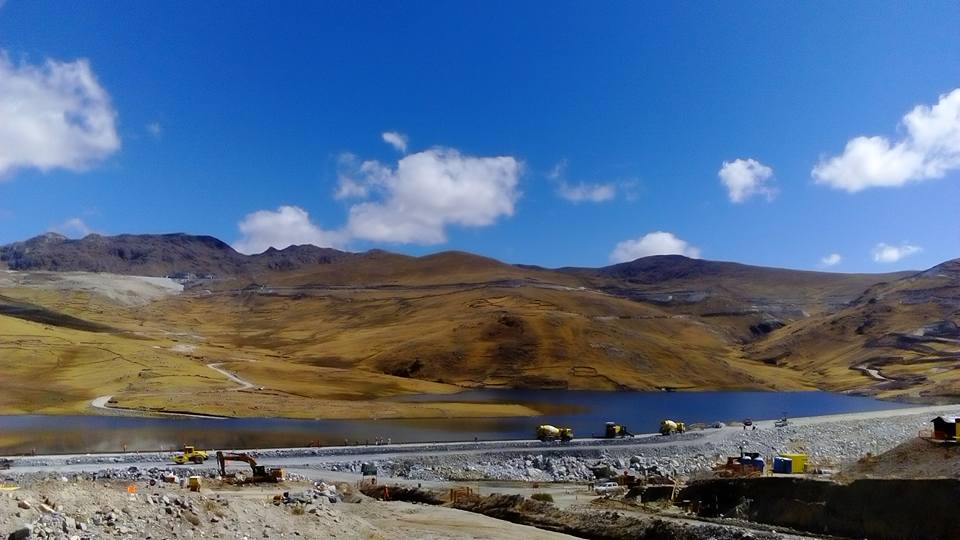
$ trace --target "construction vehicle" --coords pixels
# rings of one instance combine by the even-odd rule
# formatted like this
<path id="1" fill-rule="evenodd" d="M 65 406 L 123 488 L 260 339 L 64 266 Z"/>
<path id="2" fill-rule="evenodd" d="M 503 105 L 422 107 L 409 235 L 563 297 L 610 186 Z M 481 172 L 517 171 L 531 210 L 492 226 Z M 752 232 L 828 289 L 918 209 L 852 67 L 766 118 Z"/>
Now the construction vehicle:
<path id="1" fill-rule="evenodd" d="M 197 464 L 203 464 L 209 456 L 205 450 L 199 450 L 190 445 L 185 445 L 183 448 L 181 453 L 173 456 L 172 459 L 174 463 L 181 465 L 191 462 Z"/>
<path id="2" fill-rule="evenodd" d="M 713 468 L 714 472 L 724 477 L 743 476 L 757 476 L 762 475 L 766 465 L 764 460 L 760 453 L 754 452 L 744 452 L 743 448 L 741 447 L 739 456 L 729 456 L 726 462 Z"/>
<path id="3" fill-rule="evenodd" d="M 683 433 L 685 430 L 685 425 L 683 422 L 679 422 L 667 419 L 666 419 L 661 422 L 659 431 L 661 435 L 670 435 L 676 433 Z"/>
<path id="4" fill-rule="evenodd" d="M 565 442 L 573 439 L 573 432 L 572 428 L 566 427 L 559 428 L 555 426 L 547 424 L 539 425 L 536 430 L 536 438 L 542 441 L 549 441 L 558 440 Z"/>
<path id="5" fill-rule="evenodd" d="M 633 437 L 633 434 L 629 432 L 625 426 L 612 422 L 606 422 L 605 429 L 604 438 L 613 439 L 611 438 Z"/>
<path id="6" fill-rule="evenodd" d="M 281 468 L 272 468 L 268 469 L 262 465 L 258 465 L 254 457 L 245 453 L 225 453 L 219 450 L 216 455 L 218 460 L 220 475 L 225 479 L 233 479 L 238 483 L 259 483 L 263 482 L 274 483 L 284 482 L 284 470 Z M 246 478 L 241 474 L 234 473 L 229 475 L 226 470 L 226 461 L 237 461 L 244 462 L 250 465 L 252 473 L 251 477 Z"/>

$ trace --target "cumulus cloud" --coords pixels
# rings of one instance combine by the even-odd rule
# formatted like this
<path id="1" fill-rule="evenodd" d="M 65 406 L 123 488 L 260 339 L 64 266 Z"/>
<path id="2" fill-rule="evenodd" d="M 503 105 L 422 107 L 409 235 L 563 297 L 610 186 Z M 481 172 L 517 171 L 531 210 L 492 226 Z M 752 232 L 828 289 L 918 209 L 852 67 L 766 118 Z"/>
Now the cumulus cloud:
<path id="1" fill-rule="evenodd" d="M 730 162 L 724 161 L 718 174 L 721 181 L 727 189 L 730 200 L 735 203 L 740 203 L 755 195 L 765 195 L 769 201 L 776 195 L 776 190 L 768 183 L 773 176 L 773 169 L 754 159 L 737 159 Z"/>
<path id="2" fill-rule="evenodd" d="M 853 193 L 872 187 L 896 187 L 907 183 L 943 177 L 949 171 L 960 168 L 960 87 L 947 94 L 941 95 L 937 104 L 932 106 L 919 105 L 903 117 L 901 124 L 904 131 L 903 137 L 894 142 L 883 136 L 860 136 L 848 141 L 842 154 L 819 162 L 811 172 L 816 182 Z"/>
<path id="3" fill-rule="evenodd" d="M 546 175 L 549 179 L 557 182 L 556 194 L 560 197 L 573 203 L 590 202 L 598 203 L 611 200 L 616 197 L 618 189 L 616 184 L 612 182 L 580 182 L 576 183 L 568 182 L 565 178 L 568 161 L 564 159 L 554 165 Z"/>
<path id="4" fill-rule="evenodd" d="M 406 153 L 408 142 L 408 137 L 404 134 L 392 131 L 382 133 L 382 137 L 383 141 L 389 144 L 401 153 Z"/>
<path id="5" fill-rule="evenodd" d="M 570 184 L 563 181 L 557 189 L 558 196 L 575 203 L 586 202 L 602 202 L 612 200 L 616 195 L 616 188 L 613 184 L 603 183 L 588 183 L 582 182 L 575 184 Z"/>
<path id="6" fill-rule="evenodd" d="M 80 217 L 75 217 L 69 219 L 62 223 L 56 226 L 51 228 L 51 231 L 60 233 L 66 236 L 80 238 L 84 237 L 94 232 Z"/>
<path id="7" fill-rule="evenodd" d="M 404 156 L 393 169 L 374 161 L 363 162 L 357 177 L 350 180 L 362 188 L 350 188 L 356 193 L 364 192 L 372 199 L 352 205 L 344 232 L 350 237 L 374 241 L 425 244 L 441 243 L 446 240 L 446 228 L 450 225 L 477 227 L 491 225 L 500 217 L 512 215 L 519 192 L 517 188 L 521 167 L 517 160 L 510 156 L 488 157 L 465 156 L 456 150 L 447 148 L 435 148 Z"/>
<path id="8" fill-rule="evenodd" d="M 842 261 L 842 256 L 837 253 L 832 253 L 820 259 L 821 265 L 828 267 L 834 266 L 838 264 Z"/>
<path id="9" fill-rule="evenodd" d="M 875 262 L 884 263 L 892 263 L 919 252 L 923 249 L 919 246 L 903 243 L 898 246 L 894 245 L 889 245 L 885 243 L 879 243 L 872 249 L 872 257 Z"/>
<path id="10" fill-rule="evenodd" d="M 120 147 L 120 139 L 116 130 L 116 114 L 108 94 L 99 84 L 88 62 L 82 59 L 71 62 L 48 60 L 42 65 L 13 64 L 5 53 L 0 52 L 0 163 L 0 179 L 19 168 L 34 168 L 45 171 L 57 168 L 82 170 L 105 158 Z"/>
<path id="11" fill-rule="evenodd" d="M 285 206 L 275 211 L 263 210 L 247 215 L 238 225 L 243 236 L 235 245 L 239 252 L 258 252 L 271 246 L 279 248 L 300 243 L 340 247 L 354 240 L 396 243 L 433 244 L 445 242 L 449 226 L 478 227 L 491 225 L 501 218 L 512 215 L 520 193 L 517 186 L 523 165 L 511 156 L 483 157 L 467 156 L 454 149 L 437 147 L 404 156 L 392 167 L 374 160 L 361 161 L 350 153 L 341 154 L 338 160 L 338 186 L 334 194 L 337 199 L 355 199 L 349 208 L 346 224 L 335 230 L 325 230 L 311 223 L 306 212 L 299 207 Z"/>
<path id="12" fill-rule="evenodd" d="M 310 244 L 322 247 L 339 247 L 343 245 L 342 233 L 323 229 L 311 222 L 308 212 L 298 206 L 282 206 L 274 210 L 260 210 L 247 215 L 237 224 L 242 236 L 233 246 L 240 253 L 251 254 L 260 253 L 270 247 L 282 249 L 292 245 Z"/>
<path id="13" fill-rule="evenodd" d="M 693 258 L 700 258 L 700 249 L 693 246 L 669 232 L 655 231 L 636 239 L 632 239 L 619 242 L 609 256 L 611 263 L 629 262 L 638 258 L 656 255 L 678 254 Z"/>

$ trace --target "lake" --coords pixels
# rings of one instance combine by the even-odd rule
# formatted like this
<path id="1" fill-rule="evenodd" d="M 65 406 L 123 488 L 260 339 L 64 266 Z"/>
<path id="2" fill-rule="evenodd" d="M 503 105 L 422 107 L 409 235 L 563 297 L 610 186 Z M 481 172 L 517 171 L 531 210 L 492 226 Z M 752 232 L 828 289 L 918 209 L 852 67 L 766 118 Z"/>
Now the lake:
<path id="1" fill-rule="evenodd" d="M 636 434 L 654 432 L 663 418 L 682 420 L 688 424 L 739 421 L 745 418 L 770 419 L 786 414 L 795 417 L 903 408 L 911 405 L 863 397 L 821 392 L 613 392 L 546 390 L 474 390 L 452 395 L 406 396 L 399 399 L 421 401 L 506 402 L 528 404 L 545 414 L 537 417 L 507 418 L 383 420 L 303 420 L 272 418 L 215 419 L 178 417 L 148 418 L 125 416 L 62 416 L 28 415 L 0 416 L 0 453 L 68 453 L 174 449 L 186 443 L 206 448 L 256 448 L 325 445 L 372 441 L 379 437 L 397 442 L 416 442 L 531 438 L 536 425 L 546 423 L 572 427 L 577 437 L 588 437 L 602 432 L 605 421 L 617 421 Z"/>

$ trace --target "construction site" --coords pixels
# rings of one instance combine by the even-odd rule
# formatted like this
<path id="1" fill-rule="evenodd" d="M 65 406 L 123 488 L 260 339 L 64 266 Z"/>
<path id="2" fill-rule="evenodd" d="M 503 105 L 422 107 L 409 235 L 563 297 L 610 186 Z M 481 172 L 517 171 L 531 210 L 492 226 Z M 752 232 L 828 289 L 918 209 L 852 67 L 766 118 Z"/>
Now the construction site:
<path id="1" fill-rule="evenodd" d="M 388 538 L 402 531 L 412 538 L 825 538 L 956 538 L 960 529 L 949 517 L 960 494 L 960 441 L 957 436 L 958 409 L 925 407 L 912 409 L 821 417 L 750 420 L 723 426 L 685 426 L 681 420 L 666 419 L 647 433 L 636 433 L 614 421 L 598 426 L 597 432 L 580 436 L 564 426 L 534 425 L 529 440 L 341 446 L 238 451 L 205 449 L 190 444 L 175 452 L 133 452 L 108 454 L 8 456 L 1 463 L 0 527 L 12 538 L 189 537 L 241 538 L 288 537 Z"/>

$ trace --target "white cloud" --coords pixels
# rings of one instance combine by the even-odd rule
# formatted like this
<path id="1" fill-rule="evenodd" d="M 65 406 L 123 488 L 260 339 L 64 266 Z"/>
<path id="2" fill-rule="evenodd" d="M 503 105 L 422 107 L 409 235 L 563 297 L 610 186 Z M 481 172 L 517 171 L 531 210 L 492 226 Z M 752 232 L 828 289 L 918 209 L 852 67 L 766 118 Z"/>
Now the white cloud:
<path id="1" fill-rule="evenodd" d="M 147 124 L 146 128 L 149 134 L 156 138 L 160 138 L 163 133 L 163 126 L 158 122 L 152 122 Z"/>
<path id="2" fill-rule="evenodd" d="M 324 230 L 311 222 L 308 212 L 297 206 L 281 206 L 274 211 L 262 210 L 248 214 L 237 224 L 242 236 L 233 246 L 238 252 L 249 254 L 260 253 L 270 247 L 282 249 L 292 245 L 310 244 L 322 247 L 339 247 L 343 245 L 343 238 L 339 232 Z"/>
<path id="3" fill-rule="evenodd" d="M 933 106 L 919 105 L 904 116 L 901 122 L 906 134 L 895 143 L 882 136 L 860 136 L 848 141 L 843 154 L 824 160 L 814 167 L 812 174 L 816 182 L 853 193 L 872 187 L 895 187 L 911 182 L 943 177 L 949 171 L 960 168 L 960 87 L 947 94 L 941 95 L 937 104 Z"/>
<path id="4" fill-rule="evenodd" d="M 107 92 L 101 87 L 86 60 L 63 62 L 48 59 L 41 67 L 28 64 L 13 65 L 5 53 L 0 52 L 0 163 L 0 179 L 18 168 L 36 168 L 44 171 L 56 168 L 82 170 L 105 158 L 120 147 L 120 139 L 116 131 L 116 115 Z"/>
<path id="5" fill-rule="evenodd" d="M 66 235 L 64 236 L 82 238 L 94 232 L 80 217 L 75 217 L 69 219 L 62 223 L 52 228 L 51 231 L 60 233 Z"/>
<path id="6" fill-rule="evenodd" d="M 765 195 L 769 201 L 776 195 L 776 190 L 767 183 L 773 176 L 773 169 L 754 159 L 737 159 L 731 162 L 723 162 L 718 175 L 727 189 L 730 200 L 735 203 L 740 203 L 754 195 Z"/>
<path id="7" fill-rule="evenodd" d="M 359 199 L 350 206 L 346 223 L 337 230 L 324 230 L 311 223 L 306 212 L 299 207 L 285 206 L 273 211 L 263 210 L 249 214 L 238 225 L 243 237 L 234 245 L 237 250 L 248 253 L 259 252 L 271 246 L 281 248 L 293 244 L 311 243 L 315 245 L 341 247 L 356 239 L 395 243 L 436 244 L 446 241 L 446 229 L 450 226 L 479 227 L 491 225 L 502 217 L 512 215 L 519 195 L 518 183 L 523 165 L 511 156 L 485 157 L 466 156 L 453 149 L 437 147 L 401 157 L 394 168 L 374 160 L 360 161 L 353 154 L 345 153 L 338 157 L 339 181 L 334 196 L 339 199 Z"/>
<path id="8" fill-rule="evenodd" d="M 567 200 L 575 203 L 584 202 L 602 202 L 612 200 L 616 195 L 616 188 L 613 184 L 591 183 L 581 182 L 577 184 L 570 184 L 563 181 L 558 188 L 557 192 L 559 196 Z"/>
<path id="9" fill-rule="evenodd" d="M 557 182 L 556 194 L 560 197 L 573 203 L 590 202 L 598 203 L 615 199 L 618 190 L 616 184 L 611 182 L 584 182 L 572 183 L 565 180 L 568 161 L 564 159 L 555 164 L 547 174 L 549 179 Z"/>
<path id="10" fill-rule="evenodd" d="M 898 246 L 890 245 L 883 243 L 879 243 L 872 249 L 872 257 L 875 262 L 886 263 L 892 263 L 919 252 L 923 249 L 921 247 L 904 243 Z"/>
<path id="11" fill-rule="evenodd" d="M 362 185 L 375 200 L 355 204 L 350 209 L 345 232 L 349 237 L 384 242 L 435 244 L 446 240 L 446 226 L 453 225 L 476 227 L 491 225 L 500 217 L 512 215 L 519 192 L 517 188 L 521 167 L 517 160 L 510 156 L 488 157 L 464 156 L 454 149 L 435 148 L 402 157 L 394 170 L 375 161 L 363 162 L 358 179 L 351 180 Z M 352 188 L 358 194 L 362 189 Z"/>
<path id="12" fill-rule="evenodd" d="M 383 141 L 389 144 L 401 153 L 406 153 L 408 142 L 408 137 L 404 134 L 397 132 L 390 131 L 382 133 L 382 137 Z"/>
<path id="13" fill-rule="evenodd" d="M 361 198 L 361 199 L 369 197 L 373 188 L 385 186 L 392 173 L 389 167 L 382 165 L 379 161 L 371 160 L 360 162 L 356 156 L 350 153 L 342 153 L 338 159 L 338 185 L 335 195 L 335 199 Z"/>
<path id="14" fill-rule="evenodd" d="M 638 238 L 619 242 L 609 256 L 611 263 L 629 262 L 638 258 L 656 255 L 678 254 L 693 258 L 700 258 L 700 250 L 669 232 L 655 231 Z"/>
<path id="15" fill-rule="evenodd" d="M 829 267 L 834 266 L 838 264 L 842 261 L 842 256 L 837 253 L 832 253 L 820 259 L 821 265 Z"/>

